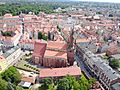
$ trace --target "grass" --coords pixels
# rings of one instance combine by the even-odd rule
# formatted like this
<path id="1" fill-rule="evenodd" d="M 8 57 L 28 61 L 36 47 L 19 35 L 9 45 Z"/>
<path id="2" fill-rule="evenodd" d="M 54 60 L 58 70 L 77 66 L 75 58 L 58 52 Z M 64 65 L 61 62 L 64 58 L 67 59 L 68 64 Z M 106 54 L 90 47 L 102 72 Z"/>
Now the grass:
<path id="1" fill-rule="evenodd" d="M 28 61 L 30 60 L 31 56 L 30 55 L 28 56 L 24 55 L 26 56 L 22 56 L 24 57 L 20 60 L 21 61 L 17 63 L 16 67 L 29 71 L 39 71 L 39 69 L 33 65 L 31 65 Z"/>

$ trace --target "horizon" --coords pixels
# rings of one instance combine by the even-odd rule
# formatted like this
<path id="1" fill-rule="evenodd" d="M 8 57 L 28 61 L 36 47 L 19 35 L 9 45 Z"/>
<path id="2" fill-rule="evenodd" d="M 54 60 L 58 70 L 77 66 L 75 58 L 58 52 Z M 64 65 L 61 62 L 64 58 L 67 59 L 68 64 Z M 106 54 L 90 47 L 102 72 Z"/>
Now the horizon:
<path id="1" fill-rule="evenodd" d="M 114 3 L 120 3 L 120 0 L 113 0 L 115 1 L 111 0 L 71 0 L 74 1 L 79 1 L 92 2 L 101 2 Z"/>
<path id="2" fill-rule="evenodd" d="M 98 2 L 107 3 L 120 3 L 120 0 L 113 0 L 115 1 L 111 0 L 24 0 L 27 1 L 46 1 L 55 2 L 53 1 L 58 2 L 72 2 L 70 1 L 77 2 L 97 2 L 100 3 Z M 0 0 L 0 2 L 3 1 L 1 2 L 8 1 L 8 0 L 7 0 Z M 23 1 L 21 0 L 15 0 L 18 1 Z M 10 1 L 14 1 L 13 0 L 9 0 L 10 3 Z"/>

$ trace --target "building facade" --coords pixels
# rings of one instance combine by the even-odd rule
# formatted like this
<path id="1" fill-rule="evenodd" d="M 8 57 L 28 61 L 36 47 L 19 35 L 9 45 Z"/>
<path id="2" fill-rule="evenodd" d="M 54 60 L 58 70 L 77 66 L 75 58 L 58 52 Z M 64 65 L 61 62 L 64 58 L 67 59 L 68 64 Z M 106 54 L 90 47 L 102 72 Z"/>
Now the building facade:
<path id="1" fill-rule="evenodd" d="M 78 57 L 83 58 L 80 60 L 84 60 L 82 61 L 87 65 L 87 69 L 88 67 L 93 76 L 97 78 L 103 85 L 106 89 L 107 90 L 113 90 L 111 89 L 112 85 L 113 85 L 117 83 L 120 83 L 120 75 L 116 73 L 117 72 L 113 70 L 109 65 L 104 62 L 104 60 L 103 60 L 99 57 L 98 57 L 95 55 L 90 51 L 86 48 L 80 48 L 79 45 L 76 46 L 77 50 L 76 48 L 76 53 Z"/>

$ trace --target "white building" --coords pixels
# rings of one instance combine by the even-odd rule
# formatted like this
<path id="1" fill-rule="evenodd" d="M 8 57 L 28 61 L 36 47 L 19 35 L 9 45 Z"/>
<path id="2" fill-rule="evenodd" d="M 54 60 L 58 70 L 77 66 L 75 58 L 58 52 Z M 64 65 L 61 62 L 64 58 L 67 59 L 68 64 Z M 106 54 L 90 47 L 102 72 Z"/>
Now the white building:
<path id="1" fill-rule="evenodd" d="M 7 67 L 11 66 L 13 64 L 17 61 L 20 56 L 22 52 L 20 48 L 19 47 L 15 47 L 9 50 L 5 53 L 4 53 L 1 55 L 5 58 L 7 63 Z"/>

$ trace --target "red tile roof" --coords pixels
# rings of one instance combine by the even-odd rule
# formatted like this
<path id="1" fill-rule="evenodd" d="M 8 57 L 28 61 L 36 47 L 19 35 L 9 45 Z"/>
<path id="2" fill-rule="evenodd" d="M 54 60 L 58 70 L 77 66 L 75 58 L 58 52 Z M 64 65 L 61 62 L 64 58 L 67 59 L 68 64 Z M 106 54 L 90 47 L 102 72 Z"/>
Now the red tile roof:
<path id="1" fill-rule="evenodd" d="M 40 72 L 39 76 L 40 78 L 53 77 L 60 77 L 68 75 L 77 76 L 81 75 L 81 71 L 79 67 L 67 67 L 63 68 L 55 68 L 45 69 L 41 69 Z"/>
<path id="2" fill-rule="evenodd" d="M 47 48 L 58 49 L 66 50 L 67 48 L 67 44 L 64 42 L 59 42 L 55 41 L 57 42 L 53 41 L 49 41 L 47 45 Z"/>
<path id="3" fill-rule="evenodd" d="M 38 56 L 43 57 L 46 49 L 46 45 L 48 44 L 41 42 L 35 42 L 33 54 L 33 56 Z"/>
<path id="4" fill-rule="evenodd" d="M 108 48 L 107 52 L 106 50 L 107 55 L 108 55 L 111 56 L 109 55 L 119 54 L 120 52 L 120 50 L 119 49 L 115 47 L 110 47 L 112 48 Z"/>
<path id="5" fill-rule="evenodd" d="M 22 77 L 21 81 L 33 83 L 35 83 L 35 77 L 31 77 L 23 76 Z"/>
<path id="6" fill-rule="evenodd" d="M 50 56 L 50 57 L 63 58 L 67 59 L 67 53 L 66 52 L 62 52 L 56 51 L 46 50 L 45 53 L 44 57 Z"/>

